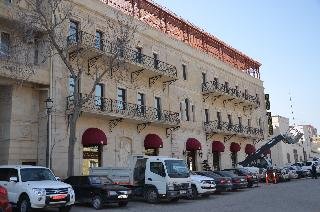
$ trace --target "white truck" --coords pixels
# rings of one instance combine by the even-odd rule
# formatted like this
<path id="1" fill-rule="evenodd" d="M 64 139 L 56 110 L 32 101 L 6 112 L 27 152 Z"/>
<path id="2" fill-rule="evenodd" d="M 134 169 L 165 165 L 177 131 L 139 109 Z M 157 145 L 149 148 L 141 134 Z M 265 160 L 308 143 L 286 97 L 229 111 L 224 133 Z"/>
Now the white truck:
<path id="1" fill-rule="evenodd" d="M 0 185 L 6 188 L 8 192 L 8 198 L 10 203 L 17 206 L 19 212 L 30 212 L 34 208 L 59 208 L 59 212 L 69 212 L 75 201 L 75 196 L 74 191 L 70 185 L 59 181 L 48 168 L 36 166 L 16 165 L 5 165 L 0 167 Z"/>
<path id="2" fill-rule="evenodd" d="M 132 195 L 143 197 L 148 203 L 155 203 L 162 199 L 166 199 L 172 201 L 177 201 L 183 197 L 188 197 L 192 194 L 190 174 L 184 160 L 159 156 L 149 156 L 135 155 L 130 158 L 129 167 L 125 168 L 105 167 L 92 167 L 90 170 L 90 175 L 105 175 L 112 179 L 117 184 L 126 186 L 132 189 Z"/>

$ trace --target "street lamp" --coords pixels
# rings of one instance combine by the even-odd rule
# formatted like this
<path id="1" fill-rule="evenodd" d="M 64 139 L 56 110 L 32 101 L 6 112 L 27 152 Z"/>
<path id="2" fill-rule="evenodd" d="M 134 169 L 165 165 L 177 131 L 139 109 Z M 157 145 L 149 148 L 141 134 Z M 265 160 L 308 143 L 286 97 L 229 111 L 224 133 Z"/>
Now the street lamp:
<path id="1" fill-rule="evenodd" d="M 53 106 L 53 101 L 49 96 L 45 101 L 45 106 L 47 114 L 47 137 L 46 154 L 46 167 L 51 168 L 50 165 L 50 134 L 50 122 L 51 114 Z"/>

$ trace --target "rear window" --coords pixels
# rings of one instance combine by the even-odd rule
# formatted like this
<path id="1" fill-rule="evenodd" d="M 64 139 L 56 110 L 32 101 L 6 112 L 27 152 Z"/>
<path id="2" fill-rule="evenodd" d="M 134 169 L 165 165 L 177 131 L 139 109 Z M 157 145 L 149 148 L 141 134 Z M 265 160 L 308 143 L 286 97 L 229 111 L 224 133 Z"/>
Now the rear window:
<path id="1" fill-rule="evenodd" d="M 233 173 L 228 171 L 223 171 L 221 172 L 223 176 L 232 177 L 236 177 L 238 176 Z"/>
<path id="2" fill-rule="evenodd" d="M 90 180 L 91 184 L 100 185 L 102 185 L 113 184 L 112 180 L 105 176 L 101 177 L 102 176 L 93 176 L 89 178 L 91 179 Z"/>
<path id="3" fill-rule="evenodd" d="M 312 164 L 312 162 L 306 162 L 306 166 L 311 166 Z"/>

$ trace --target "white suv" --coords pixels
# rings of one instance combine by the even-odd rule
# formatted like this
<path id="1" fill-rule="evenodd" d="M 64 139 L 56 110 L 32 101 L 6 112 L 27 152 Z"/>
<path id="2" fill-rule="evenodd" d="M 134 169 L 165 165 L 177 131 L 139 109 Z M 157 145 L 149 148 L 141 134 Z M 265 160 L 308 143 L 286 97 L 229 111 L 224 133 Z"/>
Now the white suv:
<path id="1" fill-rule="evenodd" d="M 215 180 L 212 178 L 196 174 L 192 172 L 190 174 L 192 190 L 192 198 L 195 199 L 200 195 L 204 196 L 208 196 L 216 191 L 216 187 Z"/>
<path id="2" fill-rule="evenodd" d="M 68 184 L 59 181 L 54 175 L 50 169 L 44 167 L 19 165 L 8 165 L 4 166 L 0 166 L 0 185 L 6 188 L 8 193 L 9 202 L 17 206 L 19 212 L 29 212 L 33 208 L 49 208 L 47 207 L 59 208 L 59 212 L 68 212 L 75 201 L 75 195 L 72 187 Z"/>

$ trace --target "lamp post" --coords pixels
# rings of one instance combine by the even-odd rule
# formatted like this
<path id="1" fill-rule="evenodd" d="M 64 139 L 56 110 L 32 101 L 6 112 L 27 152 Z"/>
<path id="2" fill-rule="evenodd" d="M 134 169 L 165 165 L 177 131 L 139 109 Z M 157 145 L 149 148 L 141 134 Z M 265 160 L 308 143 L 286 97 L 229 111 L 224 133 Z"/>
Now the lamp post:
<path id="1" fill-rule="evenodd" d="M 53 101 L 49 96 L 45 101 L 45 106 L 47 114 L 47 137 L 46 154 L 46 167 L 51 168 L 50 165 L 50 137 L 51 139 L 50 132 L 50 126 L 51 114 L 53 106 Z"/>

